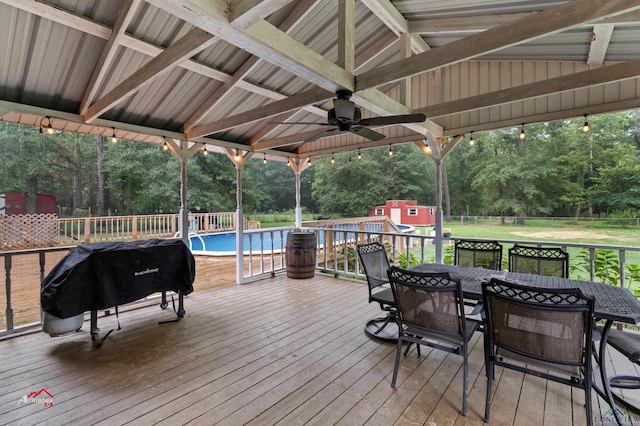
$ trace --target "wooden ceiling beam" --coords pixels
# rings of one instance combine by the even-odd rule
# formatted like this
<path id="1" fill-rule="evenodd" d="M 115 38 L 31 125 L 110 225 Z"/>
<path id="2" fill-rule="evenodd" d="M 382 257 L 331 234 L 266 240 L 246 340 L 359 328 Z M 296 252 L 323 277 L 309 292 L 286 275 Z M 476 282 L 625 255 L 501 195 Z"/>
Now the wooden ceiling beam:
<path id="1" fill-rule="evenodd" d="M 218 40 L 214 36 L 199 28 L 195 28 L 166 49 L 159 55 L 151 60 L 112 90 L 88 108 L 86 112 L 83 116 L 86 122 L 93 120 L 112 107 L 150 83 L 162 74 L 167 72 L 178 63 L 209 47 Z"/>
<path id="2" fill-rule="evenodd" d="M 470 33 L 480 32 L 501 25 L 512 22 L 531 15 L 540 11 L 518 13 L 479 15 L 451 18 L 443 18 L 412 20 L 408 20 L 408 29 L 410 33 L 418 35 L 434 35 L 441 34 Z M 622 26 L 637 25 L 640 21 L 640 11 L 633 11 L 596 21 L 601 24 L 612 24 L 616 26 Z M 592 23 L 577 25 L 581 28 L 594 25 Z"/>
<path id="3" fill-rule="evenodd" d="M 640 0 L 609 0 L 605 2 L 598 0 L 583 0 L 570 2 L 525 17 L 452 42 L 432 50 L 356 75 L 356 90 L 370 88 L 463 61 L 558 32 L 570 27 L 640 9 Z"/>
<path id="4" fill-rule="evenodd" d="M 377 141 L 372 141 L 361 138 L 357 142 L 355 137 L 353 143 L 340 147 L 325 148 L 325 145 L 320 144 L 316 141 L 303 143 L 298 149 L 298 158 L 315 157 L 349 151 L 355 151 L 359 149 L 365 149 L 414 142 L 421 142 L 425 137 L 421 135 L 408 135 L 394 138 L 384 139 Z"/>
<path id="5" fill-rule="evenodd" d="M 308 131 L 292 135 L 275 138 L 267 140 L 261 140 L 256 142 L 252 144 L 252 149 L 257 151 L 262 150 L 270 149 L 297 144 L 301 144 L 307 139 L 319 133 L 322 129 L 315 129 L 317 130 Z"/>
<path id="6" fill-rule="evenodd" d="M 260 62 L 260 58 L 256 56 L 251 56 L 248 60 L 243 63 L 233 75 L 204 102 L 200 106 L 185 122 L 183 126 L 183 131 L 189 131 L 193 128 L 210 112 L 231 93 L 233 88 L 240 87 L 245 88 L 244 83 L 250 84 L 243 80 Z M 295 27 L 317 4 L 317 0 L 304 0 L 298 2 L 296 7 L 279 26 L 282 31 L 286 32 Z M 279 100 L 286 96 L 282 95 L 274 99 Z M 323 116 L 326 113 L 320 110 Z"/>
<path id="7" fill-rule="evenodd" d="M 587 61 L 587 65 L 602 65 L 604 61 L 614 28 L 614 24 L 595 24 L 593 28 L 592 36 L 589 53 Z"/>
<path id="8" fill-rule="evenodd" d="M 353 73 L 355 66 L 355 0 L 338 0 L 338 48 L 338 65 L 347 71 Z"/>
<path id="9" fill-rule="evenodd" d="M 123 40 L 125 35 L 125 31 L 139 7 L 144 0 L 125 0 L 119 11 L 111 33 L 103 49 L 100 57 L 90 79 L 89 83 L 86 88 L 80 107 L 80 115 L 85 114 L 98 89 L 102 83 L 107 71 L 111 65 L 119 46 Z"/>
<path id="10" fill-rule="evenodd" d="M 513 87 L 497 91 L 491 92 L 417 109 L 415 112 L 420 112 L 431 118 L 505 104 L 581 88 L 634 78 L 640 77 L 640 59 L 588 70 Z"/>
<path id="11" fill-rule="evenodd" d="M 103 39 L 108 40 L 112 32 L 112 28 L 103 24 L 46 3 L 35 0 L 0 0 L 0 2 L 32 14 Z M 231 81 L 233 76 L 196 61 L 190 59 L 180 62 L 177 66 L 200 75 L 225 83 Z M 163 48 L 125 33 L 119 45 L 155 58 L 165 50 Z M 282 99 L 285 95 L 270 89 L 253 84 L 240 79 L 237 83 L 238 88 L 276 100 Z M 301 7 L 311 0 L 300 0 Z M 306 12 L 311 11 L 310 6 Z"/>
<path id="12" fill-rule="evenodd" d="M 528 116 L 524 119 L 526 124 L 549 122 L 581 117 L 585 114 L 602 114 L 640 108 L 640 97 L 629 99 L 591 106 L 584 106 Z M 446 129 L 445 135 L 450 136 L 472 132 L 489 131 L 507 128 L 520 128 L 523 121 L 523 117 L 500 120 L 489 120 L 478 124 L 459 126 Z M 580 129 L 582 126 L 582 122 L 580 122 Z"/>
<path id="13" fill-rule="evenodd" d="M 247 28 L 270 15 L 275 11 L 285 6 L 294 0 L 236 0 L 228 2 L 229 12 L 229 22 L 234 26 L 241 29 Z"/>
<path id="14" fill-rule="evenodd" d="M 215 122 L 196 127 L 186 133 L 187 139 L 192 139 L 211 134 L 256 121 L 275 116 L 294 109 L 298 109 L 308 105 L 324 101 L 333 97 L 333 93 L 320 88 L 315 88 L 278 101 L 273 102 L 249 111 L 245 111 L 234 116 L 226 117 Z"/>
<path id="15" fill-rule="evenodd" d="M 345 70 L 281 31 L 265 20 L 261 20 L 243 31 L 228 24 L 224 17 L 220 17 L 214 8 L 209 9 L 207 0 L 147 0 L 152 4 L 195 26 L 199 27 L 215 35 L 232 44 L 240 47 L 252 54 L 326 90 L 334 92 L 338 89 L 354 90 L 353 75 Z"/>

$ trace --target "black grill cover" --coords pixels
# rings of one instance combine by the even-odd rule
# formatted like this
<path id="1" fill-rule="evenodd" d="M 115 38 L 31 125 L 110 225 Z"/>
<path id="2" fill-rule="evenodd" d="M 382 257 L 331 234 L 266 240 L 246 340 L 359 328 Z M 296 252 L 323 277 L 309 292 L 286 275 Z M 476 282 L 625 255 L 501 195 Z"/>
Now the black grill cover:
<path id="1" fill-rule="evenodd" d="M 164 291 L 181 292 L 185 295 L 192 292 L 195 275 L 195 260 L 187 246 L 179 239 L 152 239 L 148 240 L 119 243 L 101 243 L 80 245 L 72 249 L 48 274 L 41 285 L 41 304 L 43 311 L 61 318 L 68 318 L 88 311 L 105 309 L 141 299 L 152 293 Z"/>

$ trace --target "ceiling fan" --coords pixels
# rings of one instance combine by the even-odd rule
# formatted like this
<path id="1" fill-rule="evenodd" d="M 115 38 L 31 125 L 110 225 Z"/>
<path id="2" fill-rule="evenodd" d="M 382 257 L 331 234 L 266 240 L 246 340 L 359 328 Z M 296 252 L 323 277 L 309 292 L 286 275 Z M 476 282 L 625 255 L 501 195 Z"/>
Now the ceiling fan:
<path id="1" fill-rule="evenodd" d="M 364 118 L 363 120 L 361 109 L 355 106 L 355 103 L 350 100 L 352 92 L 348 90 L 338 90 L 336 93 L 336 98 L 333 99 L 334 107 L 328 111 L 327 123 L 307 122 L 282 122 L 279 124 L 312 124 L 328 126 L 333 126 L 334 128 L 320 132 L 306 139 L 305 142 L 314 141 L 318 139 L 339 134 L 350 132 L 374 141 L 382 139 L 386 136 L 368 128 L 371 126 L 382 126 L 405 123 L 415 123 L 424 122 L 427 117 L 423 114 L 412 114 L 398 115 Z"/>

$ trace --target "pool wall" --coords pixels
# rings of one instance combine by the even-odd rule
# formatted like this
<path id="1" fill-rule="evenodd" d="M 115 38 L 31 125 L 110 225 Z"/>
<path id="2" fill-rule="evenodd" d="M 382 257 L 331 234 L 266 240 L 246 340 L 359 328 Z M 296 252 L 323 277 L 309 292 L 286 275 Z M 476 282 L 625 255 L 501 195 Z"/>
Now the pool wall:
<path id="1" fill-rule="evenodd" d="M 269 228 L 256 231 L 248 231 L 243 234 L 243 254 L 246 255 L 262 253 L 283 253 L 285 249 L 288 232 L 294 228 L 286 228 Z M 217 232 L 219 233 L 199 234 L 189 234 L 189 245 L 191 252 L 195 255 L 224 256 L 236 256 L 236 232 Z M 357 232 L 360 228 L 345 225 L 343 229 L 333 228 L 334 231 Z M 416 228 L 409 225 L 397 225 L 405 233 L 412 233 Z M 322 233 L 320 236 L 319 247 L 322 247 Z M 367 231 L 381 231 L 378 229 L 367 229 Z"/>

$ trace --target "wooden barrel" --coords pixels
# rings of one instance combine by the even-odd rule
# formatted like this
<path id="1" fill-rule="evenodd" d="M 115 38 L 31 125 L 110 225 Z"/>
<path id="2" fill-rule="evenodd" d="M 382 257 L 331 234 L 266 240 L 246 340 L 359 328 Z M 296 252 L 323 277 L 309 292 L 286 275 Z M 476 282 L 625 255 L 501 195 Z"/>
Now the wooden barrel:
<path id="1" fill-rule="evenodd" d="M 289 232 L 287 237 L 286 250 L 286 263 L 287 277 L 297 279 L 313 278 L 316 265 L 316 237 L 314 232 Z"/>

